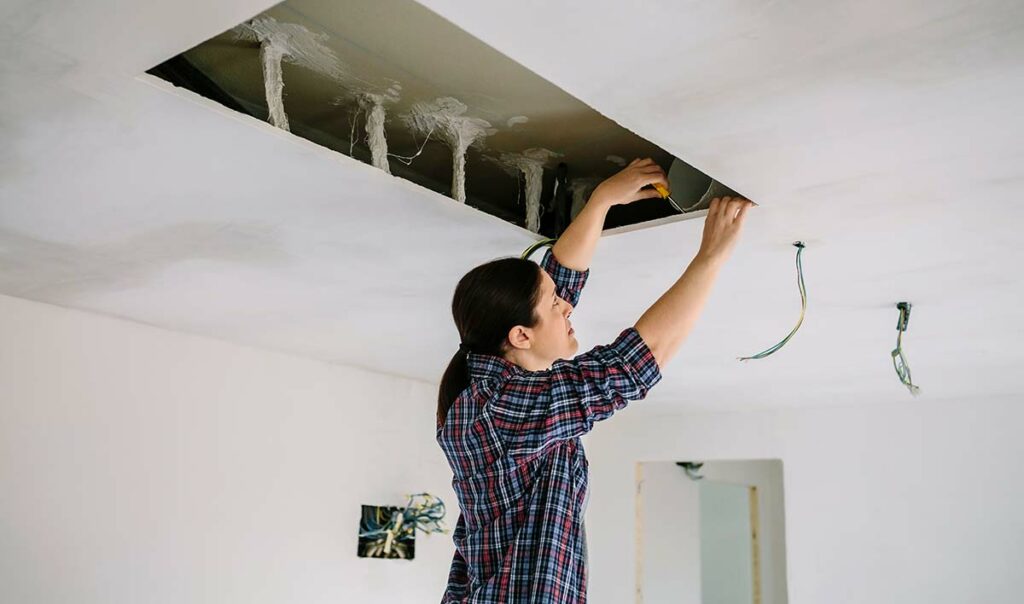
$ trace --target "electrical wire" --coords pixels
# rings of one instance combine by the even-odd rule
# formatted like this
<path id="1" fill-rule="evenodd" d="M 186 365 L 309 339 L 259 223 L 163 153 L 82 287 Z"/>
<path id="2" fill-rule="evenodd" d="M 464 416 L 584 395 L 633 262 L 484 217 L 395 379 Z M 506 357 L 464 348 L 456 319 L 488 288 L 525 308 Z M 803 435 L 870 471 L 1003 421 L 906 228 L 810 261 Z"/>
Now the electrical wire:
<path id="1" fill-rule="evenodd" d="M 357 121 L 361 108 L 357 105 L 355 109 L 352 113 L 350 119 L 351 123 L 350 142 L 350 149 L 349 156 L 354 157 L 355 136 L 357 125 Z"/>
<path id="2" fill-rule="evenodd" d="M 549 238 L 538 241 L 528 247 L 521 255 L 521 259 L 529 259 L 532 254 L 542 247 L 555 245 L 553 244 L 558 240 Z"/>
<path id="3" fill-rule="evenodd" d="M 798 286 L 801 298 L 801 311 L 798 321 L 793 329 L 785 338 L 775 345 L 760 353 L 749 357 L 740 357 L 739 361 L 757 360 L 762 359 L 776 352 L 788 343 L 801 327 L 805 317 L 807 306 L 807 296 L 802 267 L 802 255 L 805 245 L 803 242 L 796 242 L 792 245 L 797 248 L 796 260 L 796 264 L 798 280 Z"/>
<path id="4" fill-rule="evenodd" d="M 366 557 L 392 557 L 405 558 L 409 557 L 409 544 L 414 540 L 416 528 L 427 534 L 448 532 L 443 523 L 447 511 L 442 500 L 426 492 L 409 496 L 405 507 L 391 512 L 379 507 L 375 508 L 372 515 L 364 515 L 361 522 L 359 537 L 367 541 L 362 548 Z"/>
<path id="5" fill-rule="evenodd" d="M 423 142 L 415 154 L 410 156 L 402 156 L 389 152 L 387 155 L 396 159 L 406 165 L 411 165 L 412 161 L 420 155 L 423 151 L 427 142 L 428 142 L 435 129 L 436 128 L 431 128 Z"/>
<path id="6" fill-rule="evenodd" d="M 896 305 L 900 313 L 897 327 L 898 333 L 896 348 L 891 353 L 895 370 L 902 384 L 907 387 L 908 391 L 915 396 L 920 395 L 921 389 L 913 383 L 909 366 L 902 348 L 902 336 L 908 327 L 910 311 L 912 307 L 911 303 L 901 302 Z"/>

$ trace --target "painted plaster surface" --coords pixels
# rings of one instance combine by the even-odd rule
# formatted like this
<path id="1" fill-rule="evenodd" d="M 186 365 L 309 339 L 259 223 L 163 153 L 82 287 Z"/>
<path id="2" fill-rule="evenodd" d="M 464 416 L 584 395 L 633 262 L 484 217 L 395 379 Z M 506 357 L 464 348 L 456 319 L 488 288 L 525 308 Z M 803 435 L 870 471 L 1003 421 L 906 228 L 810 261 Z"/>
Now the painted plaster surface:
<path id="1" fill-rule="evenodd" d="M 884 3 L 666 4 L 657 19 L 623 10 L 621 3 L 595 3 L 572 31 L 555 25 L 567 19 L 571 3 L 518 7 L 496 22 L 489 7 L 433 0 L 426 4 L 617 121 L 760 200 L 742 244 L 723 273 L 707 313 L 660 386 L 634 413 L 680 409 L 902 402 L 906 397 L 887 356 L 895 341 L 896 300 L 915 303 L 905 346 L 917 381 L 936 399 L 1023 394 L 1014 373 L 1024 360 L 1020 347 L 1024 208 L 1019 99 L 1024 97 L 1024 17 L 1017 3 L 912 2 L 896 8 Z M 459 276 L 483 260 L 519 253 L 533 238 L 525 231 L 274 128 L 139 74 L 154 64 L 266 9 L 267 3 L 241 2 L 212 6 L 192 1 L 151 3 L 125 14 L 104 1 L 50 12 L 47 6 L 24 1 L 5 7 L 0 114 L 5 147 L 0 163 L 0 293 L 113 315 L 172 329 L 435 381 L 458 343 L 449 315 L 450 294 Z M 671 284 L 696 250 L 703 222 L 698 218 L 607 236 L 598 249 L 587 294 L 574 319 L 583 348 L 610 340 Z M 740 364 L 734 358 L 773 343 L 790 327 L 798 309 L 791 241 L 807 241 L 804 261 L 810 305 L 806 324 L 784 351 L 764 362 Z M 619 31 L 604 45 L 587 44 L 591 31 Z"/>

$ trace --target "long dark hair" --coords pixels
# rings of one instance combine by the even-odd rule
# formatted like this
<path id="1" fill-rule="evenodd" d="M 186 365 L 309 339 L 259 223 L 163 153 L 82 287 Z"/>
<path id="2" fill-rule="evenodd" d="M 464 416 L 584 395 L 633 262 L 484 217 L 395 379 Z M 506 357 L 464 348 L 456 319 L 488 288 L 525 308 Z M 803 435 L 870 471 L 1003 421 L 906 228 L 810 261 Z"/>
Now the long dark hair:
<path id="1" fill-rule="evenodd" d="M 492 261 L 472 269 L 458 283 L 452 300 L 452 314 L 463 346 L 455 353 L 441 380 L 438 397 L 437 420 L 439 426 L 444 424 L 447 414 L 455 399 L 469 384 L 467 352 L 500 356 L 505 353 L 508 333 L 515 326 L 533 327 L 537 321 L 534 310 L 539 298 L 541 279 L 541 268 L 533 261 L 516 258 L 507 258 Z"/>

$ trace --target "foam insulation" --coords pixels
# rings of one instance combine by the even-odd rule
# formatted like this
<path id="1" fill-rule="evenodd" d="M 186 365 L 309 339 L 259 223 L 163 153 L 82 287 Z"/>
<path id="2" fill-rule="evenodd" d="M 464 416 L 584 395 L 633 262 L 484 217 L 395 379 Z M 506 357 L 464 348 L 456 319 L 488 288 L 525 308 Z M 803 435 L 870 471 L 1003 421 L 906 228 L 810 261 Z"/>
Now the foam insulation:
<path id="1" fill-rule="evenodd" d="M 371 154 L 371 162 L 373 166 L 378 168 L 389 174 L 391 173 L 388 161 L 387 141 L 385 134 L 385 116 L 384 99 L 379 95 L 364 95 L 360 100 L 360 104 L 366 112 L 367 117 L 365 126 L 367 141 Z"/>
<path id="2" fill-rule="evenodd" d="M 266 99 L 270 122 L 281 129 L 290 130 L 287 116 L 284 109 L 283 96 L 284 87 L 282 62 L 287 61 L 339 80 L 344 76 L 340 61 L 331 49 L 326 46 L 326 35 L 315 34 L 303 26 L 290 23 L 281 23 L 269 16 L 260 16 L 234 28 L 235 35 L 240 39 L 259 43 Z"/>
<path id="3" fill-rule="evenodd" d="M 466 115 L 468 108 L 466 104 L 452 97 L 442 97 L 430 102 L 415 103 L 406 118 L 406 123 L 413 129 L 428 137 L 432 135 L 445 142 L 452 151 L 452 178 L 451 197 L 463 204 L 466 200 L 465 180 L 466 152 L 471 145 L 481 145 L 485 137 L 496 132 L 488 121 Z"/>
<path id="4" fill-rule="evenodd" d="M 531 148 L 519 153 L 505 153 L 500 156 L 500 162 L 506 166 L 519 171 L 523 174 L 525 183 L 526 228 L 532 232 L 536 233 L 540 232 L 540 214 L 543 179 L 543 172 L 551 160 L 562 155 L 548 149 L 540 148 Z"/>
<path id="5" fill-rule="evenodd" d="M 281 63 L 285 52 L 281 45 L 272 38 L 268 38 L 261 41 L 260 55 L 263 71 L 266 98 L 268 109 L 268 119 L 273 125 L 284 130 L 289 130 L 289 126 L 283 103 L 283 95 L 284 83 Z"/>

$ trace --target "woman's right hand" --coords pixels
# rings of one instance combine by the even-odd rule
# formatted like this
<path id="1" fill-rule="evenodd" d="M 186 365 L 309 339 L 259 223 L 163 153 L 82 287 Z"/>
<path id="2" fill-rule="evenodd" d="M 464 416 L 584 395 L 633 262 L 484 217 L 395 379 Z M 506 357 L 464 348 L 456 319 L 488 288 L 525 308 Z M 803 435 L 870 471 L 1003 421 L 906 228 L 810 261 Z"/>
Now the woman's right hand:
<path id="1" fill-rule="evenodd" d="M 716 263 L 722 263 L 729 257 L 739 238 L 745 219 L 746 213 L 753 204 L 747 199 L 724 197 L 714 199 L 711 203 L 705 222 L 701 245 L 697 256 Z"/>
<path id="2" fill-rule="evenodd" d="M 602 182 L 592 193 L 588 204 L 606 204 L 607 206 L 622 205 L 645 199 L 661 197 L 660 193 L 656 190 L 648 187 L 656 183 L 668 189 L 668 181 L 664 170 L 649 158 L 639 159 L 634 160 L 621 171 Z"/>

